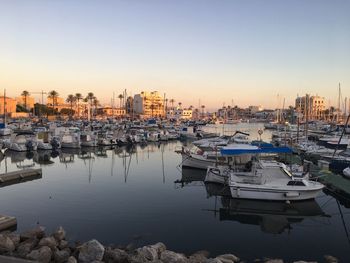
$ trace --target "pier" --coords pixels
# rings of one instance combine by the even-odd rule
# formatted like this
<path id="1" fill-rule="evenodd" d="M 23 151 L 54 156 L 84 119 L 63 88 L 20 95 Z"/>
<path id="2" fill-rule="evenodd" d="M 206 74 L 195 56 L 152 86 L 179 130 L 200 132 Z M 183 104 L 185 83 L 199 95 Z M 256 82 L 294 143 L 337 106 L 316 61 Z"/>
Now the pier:
<path id="1" fill-rule="evenodd" d="M 26 170 L 21 170 L 0 174 L 0 187 L 2 187 L 15 184 L 29 181 L 37 179 L 42 178 L 42 169 L 24 169 Z"/>
<path id="2" fill-rule="evenodd" d="M 0 215 L 0 231 L 16 228 L 17 224 L 17 221 L 15 217 L 10 216 Z"/>

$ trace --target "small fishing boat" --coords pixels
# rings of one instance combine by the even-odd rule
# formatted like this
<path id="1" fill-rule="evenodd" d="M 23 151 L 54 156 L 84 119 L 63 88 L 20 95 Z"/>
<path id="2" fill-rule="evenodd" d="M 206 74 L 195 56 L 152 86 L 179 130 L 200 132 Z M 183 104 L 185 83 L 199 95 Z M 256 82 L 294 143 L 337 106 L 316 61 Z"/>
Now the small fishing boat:
<path id="1" fill-rule="evenodd" d="M 343 170 L 343 175 L 348 178 L 350 178 L 350 166 L 348 167 Z"/>
<path id="2" fill-rule="evenodd" d="M 232 167 L 208 167 L 206 179 L 211 177 L 219 179 L 229 185 L 232 197 L 246 199 L 271 200 L 289 200 L 301 200 L 314 199 L 322 190 L 324 186 L 318 182 L 310 181 L 307 173 L 294 173 L 290 170 L 282 163 L 272 160 L 262 160 L 254 159 L 248 167 L 244 170 L 237 170 Z M 278 152 L 291 153 L 291 149 L 287 147 L 274 148 L 237 150 L 235 149 L 221 149 L 221 154 L 226 155 L 236 155 L 240 153 L 254 153 L 256 154 L 270 152 Z"/>

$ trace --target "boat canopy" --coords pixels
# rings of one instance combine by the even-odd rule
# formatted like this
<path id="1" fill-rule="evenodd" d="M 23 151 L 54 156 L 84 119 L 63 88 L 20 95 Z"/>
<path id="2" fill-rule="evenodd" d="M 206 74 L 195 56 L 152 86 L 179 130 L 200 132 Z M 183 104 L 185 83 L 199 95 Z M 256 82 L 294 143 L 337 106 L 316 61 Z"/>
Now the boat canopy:
<path id="1" fill-rule="evenodd" d="M 272 153 L 292 153 L 292 149 L 288 147 L 260 147 L 252 145 L 237 144 L 233 144 L 223 147 L 222 147 L 220 151 L 222 155 L 230 155 L 251 154 Z"/>

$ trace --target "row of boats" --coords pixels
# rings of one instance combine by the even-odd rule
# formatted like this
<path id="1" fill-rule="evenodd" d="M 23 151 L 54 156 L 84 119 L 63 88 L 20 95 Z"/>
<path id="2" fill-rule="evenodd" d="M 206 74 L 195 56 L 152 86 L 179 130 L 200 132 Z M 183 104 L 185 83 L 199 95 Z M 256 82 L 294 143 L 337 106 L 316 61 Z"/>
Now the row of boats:
<path id="1" fill-rule="evenodd" d="M 196 128 L 195 132 L 184 126 L 161 126 L 156 124 L 144 125 L 130 125 L 91 123 L 87 125 L 80 123 L 76 123 L 70 126 L 58 126 L 56 122 L 48 126 L 26 127 L 15 131 L 6 132 L 7 136 L 3 136 L 0 142 L 0 147 L 20 152 L 42 150 L 49 150 L 63 148 L 77 148 L 86 147 L 109 146 L 117 146 L 139 144 L 146 144 L 150 142 L 166 141 L 173 140 L 216 136 L 216 134 L 208 133 Z"/>

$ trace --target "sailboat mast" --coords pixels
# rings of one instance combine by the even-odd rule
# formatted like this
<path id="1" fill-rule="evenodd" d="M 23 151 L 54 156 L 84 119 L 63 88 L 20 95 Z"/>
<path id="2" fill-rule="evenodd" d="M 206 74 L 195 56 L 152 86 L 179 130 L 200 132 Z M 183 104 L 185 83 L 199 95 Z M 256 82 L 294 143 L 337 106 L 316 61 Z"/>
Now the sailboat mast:
<path id="1" fill-rule="evenodd" d="M 341 91 L 340 84 L 339 82 L 338 95 L 338 100 L 337 115 L 337 124 L 340 120 L 339 116 L 340 114 L 340 93 Z"/>
<path id="2" fill-rule="evenodd" d="M 4 110 L 3 108 L 4 114 L 4 125 L 6 125 L 6 120 L 7 122 L 6 117 L 6 89 L 4 89 Z"/>

